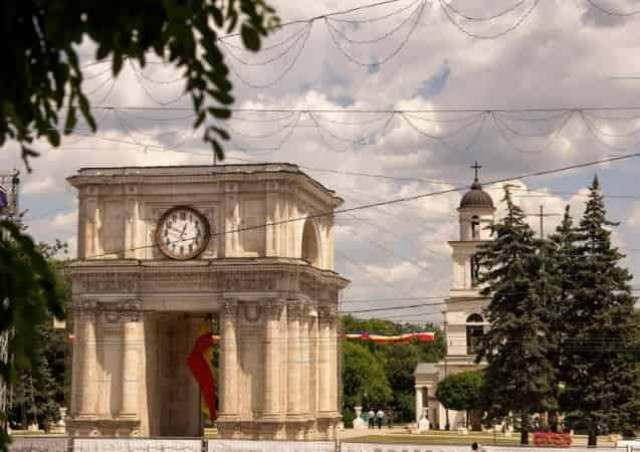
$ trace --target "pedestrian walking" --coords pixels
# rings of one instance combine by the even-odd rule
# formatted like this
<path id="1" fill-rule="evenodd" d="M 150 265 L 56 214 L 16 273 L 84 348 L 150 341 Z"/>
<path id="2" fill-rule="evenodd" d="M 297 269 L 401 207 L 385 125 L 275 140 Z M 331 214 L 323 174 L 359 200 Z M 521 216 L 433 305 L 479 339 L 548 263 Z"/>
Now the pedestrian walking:
<path id="1" fill-rule="evenodd" d="M 383 410 L 381 408 L 376 414 L 378 426 L 378 429 L 381 430 L 384 417 L 385 417 L 385 414 Z"/>
<path id="2" fill-rule="evenodd" d="M 374 410 L 372 409 L 370 409 L 368 413 L 368 423 L 369 429 L 373 429 L 375 424 L 376 414 Z"/>
<path id="3" fill-rule="evenodd" d="M 386 415 L 388 427 L 389 429 L 393 429 L 394 412 L 390 409 L 389 411 L 388 409 Z"/>

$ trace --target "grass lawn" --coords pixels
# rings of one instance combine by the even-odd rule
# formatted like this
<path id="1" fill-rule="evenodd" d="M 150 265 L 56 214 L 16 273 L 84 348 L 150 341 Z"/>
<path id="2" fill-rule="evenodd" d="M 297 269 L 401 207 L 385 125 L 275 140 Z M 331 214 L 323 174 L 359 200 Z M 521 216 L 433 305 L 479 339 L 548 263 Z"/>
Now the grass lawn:
<path id="1" fill-rule="evenodd" d="M 389 431 L 384 434 L 374 434 L 358 436 L 352 436 L 340 439 L 342 442 L 359 443 L 404 444 L 464 445 L 469 445 L 475 442 L 488 446 L 494 445 L 501 446 L 515 446 L 519 445 L 520 439 L 519 433 L 515 432 L 509 438 L 499 434 L 494 435 L 490 433 L 478 432 L 471 432 L 467 435 L 461 435 L 456 432 L 436 431 L 431 431 L 426 434 L 410 434 L 402 430 L 397 430 L 397 433 L 393 431 Z M 576 435 L 573 439 L 573 446 L 586 445 L 587 440 L 586 436 L 580 435 Z M 603 447 L 609 447 L 614 446 L 607 437 L 598 437 L 598 446 Z M 529 440 L 533 447 L 531 434 Z"/>
<path id="2" fill-rule="evenodd" d="M 485 445 L 515 445 L 519 444 L 519 435 L 515 434 L 510 437 L 505 437 L 501 435 L 496 435 L 494 443 L 494 436 L 480 432 L 471 432 L 467 435 L 461 435 L 451 432 L 434 432 L 425 434 L 391 433 L 383 435 L 368 435 L 346 438 L 341 441 L 346 442 L 380 443 L 389 444 L 393 443 L 455 445 L 469 445 L 474 442 L 478 442 Z"/>

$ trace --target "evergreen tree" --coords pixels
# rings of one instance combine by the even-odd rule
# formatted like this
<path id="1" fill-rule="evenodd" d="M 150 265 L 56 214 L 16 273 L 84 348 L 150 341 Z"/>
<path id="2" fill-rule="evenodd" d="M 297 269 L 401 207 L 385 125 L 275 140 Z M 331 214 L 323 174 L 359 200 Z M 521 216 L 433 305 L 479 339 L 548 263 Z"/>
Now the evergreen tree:
<path id="1" fill-rule="evenodd" d="M 485 378 L 489 404 L 488 413 L 490 418 L 502 418 L 512 413 L 521 419 L 521 444 L 528 444 L 528 433 L 531 428 L 531 415 L 555 408 L 556 404 L 553 395 L 553 387 L 556 374 L 549 357 L 551 346 L 548 301 L 545 296 L 540 277 L 542 262 L 539 253 L 539 241 L 535 239 L 533 231 L 525 220 L 522 210 L 514 204 L 509 192 L 505 190 L 507 214 L 499 223 L 492 226 L 493 240 L 482 245 L 477 255 L 482 270 L 478 281 L 483 286 L 482 295 L 491 295 L 491 301 L 485 313 L 490 325 L 478 349 L 477 360 L 487 359 Z"/>
<path id="2" fill-rule="evenodd" d="M 570 288 L 572 295 L 567 298 L 568 302 L 564 317 L 566 336 L 562 344 L 563 380 L 566 386 L 562 394 L 562 408 L 570 418 L 582 423 L 588 430 L 588 445 L 596 446 L 598 432 L 613 431 L 629 434 L 638 415 L 637 383 L 638 375 L 638 364 L 632 357 L 632 343 L 634 331 L 634 308 L 635 300 L 631 295 L 629 283 L 632 275 L 618 263 L 624 257 L 611 242 L 611 228 L 617 224 L 608 220 L 597 177 L 595 176 L 578 231 L 579 245 L 577 250 L 579 258 L 574 261 L 575 287 Z"/>
<path id="3" fill-rule="evenodd" d="M 551 303 L 549 311 L 551 325 L 550 340 L 553 345 L 550 351 L 549 359 L 559 375 L 553 387 L 554 398 L 559 399 L 564 366 L 561 344 L 566 341 L 566 333 L 565 322 L 570 304 L 570 298 L 578 285 L 575 270 L 580 256 L 578 248 L 578 233 L 570 213 L 570 207 L 566 206 L 564 215 L 554 234 L 550 235 L 543 243 L 541 251 L 542 256 L 545 260 L 545 267 L 551 286 L 556 291 L 548 295 Z M 558 431 L 558 422 L 557 409 L 549 412 L 549 424 L 552 431 Z"/>

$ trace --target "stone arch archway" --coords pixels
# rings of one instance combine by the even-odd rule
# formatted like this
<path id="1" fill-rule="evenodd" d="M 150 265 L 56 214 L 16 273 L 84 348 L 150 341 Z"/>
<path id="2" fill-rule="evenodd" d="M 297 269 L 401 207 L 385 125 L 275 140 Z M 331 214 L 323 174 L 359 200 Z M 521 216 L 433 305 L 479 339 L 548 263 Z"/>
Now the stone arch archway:
<path id="1" fill-rule="evenodd" d="M 322 249 L 320 236 L 317 224 L 313 219 L 306 219 L 303 229 L 302 237 L 301 258 L 305 260 L 315 267 L 321 267 L 322 259 Z"/>

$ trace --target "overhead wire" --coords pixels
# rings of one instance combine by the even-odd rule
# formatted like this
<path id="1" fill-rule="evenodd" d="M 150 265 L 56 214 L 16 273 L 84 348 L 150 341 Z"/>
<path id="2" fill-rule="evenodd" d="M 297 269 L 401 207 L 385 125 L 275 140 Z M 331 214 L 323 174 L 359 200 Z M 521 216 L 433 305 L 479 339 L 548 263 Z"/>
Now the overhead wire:
<path id="1" fill-rule="evenodd" d="M 330 22 L 334 19 L 329 18 L 325 18 L 325 23 L 334 33 L 345 41 L 351 44 L 371 44 L 379 42 L 395 34 L 402 28 L 409 23 L 415 13 L 421 9 L 424 5 L 424 0 L 421 0 L 415 10 L 411 14 L 380 36 L 373 38 L 360 40 L 351 38 L 344 32 Z"/>
<path id="2" fill-rule="evenodd" d="M 495 113 L 491 115 L 496 128 L 503 139 L 512 147 L 521 153 L 532 154 L 539 154 L 548 150 L 554 144 L 561 134 L 562 132 L 573 116 L 571 111 L 556 130 L 549 135 L 547 142 L 541 147 L 535 150 L 527 149 L 515 143 L 513 139 L 509 136 L 507 132 L 515 133 L 509 129 L 505 129 L 505 127 L 496 116 Z"/>
<path id="3" fill-rule="evenodd" d="M 452 1 L 447 2 L 445 1 L 443 2 L 447 9 L 451 11 L 462 18 L 469 21 L 478 21 L 480 22 L 494 20 L 502 17 L 514 11 L 524 4 L 526 0 L 520 0 L 513 5 L 512 5 L 496 13 L 490 14 L 486 16 L 473 16 L 463 12 L 461 10 L 454 6 Z"/>
<path id="4" fill-rule="evenodd" d="M 361 61 L 350 54 L 344 49 L 337 36 L 333 27 L 329 22 L 328 18 L 324 18 L 331 39 L 336 47 L 345 58 L 351 62 L 357 65 L 369 68 L 372 64 L 377 65 L 381 65 L 385 64 L 398 55 L 400 51 L 404 48 L 417 26 L 424 11 L 426 3 L 426 0 L 422 0 L 417 9 L 412 15 L 416 15 L 413 20 L 405 37 L 403 37 L 400 43 L 393 51 L 383 58 L 376 58 L 375 61 Z"/>
<path id="5" fill-rule="evenodd" d="M 503 30 L 490 34 L 485 35 L 470 31 L 461 25 L 460 22 L 455 19 L 452 14 L 453 11 L 448 8 L 444 0 L 438 0 L 442 10 L 443 10 L 447 19 L 460 31 L 470 37 L 485 40 L 490 40 L 497 39 L 519 28 L 524 22 L 534 11 L 539 3 L 539 0 L 533 0 L 529 9 L 512 24 Z"/>
<path id="6" fill-rule="evenodd" d="M 313 24 L 311 21 L 300 39 L 295 42 L 300 44 L 289 64 L 284 66 L 284 69 L 271 80 L 266 82 L 259 83 L 251 81 L 244 77 L 230 61 L 227 64 L 232 73 L 244 84 L 255 89 L 263 89 L 268 88 L 276 84 L 289 74 L 297 62 L 308 41 L 312 28 Z"/>
<path id="7" fill-rule="evenodd" d="M 635 10 L 626 12 L 617 12 L 610 9 L 604 7 L 598 3 L 594 0 L 586 0 L 591 7 L 604 13 L 611 16 L 625 17 L 629 17 L 634 16 L 640 14 L 640 9 Z"/>

